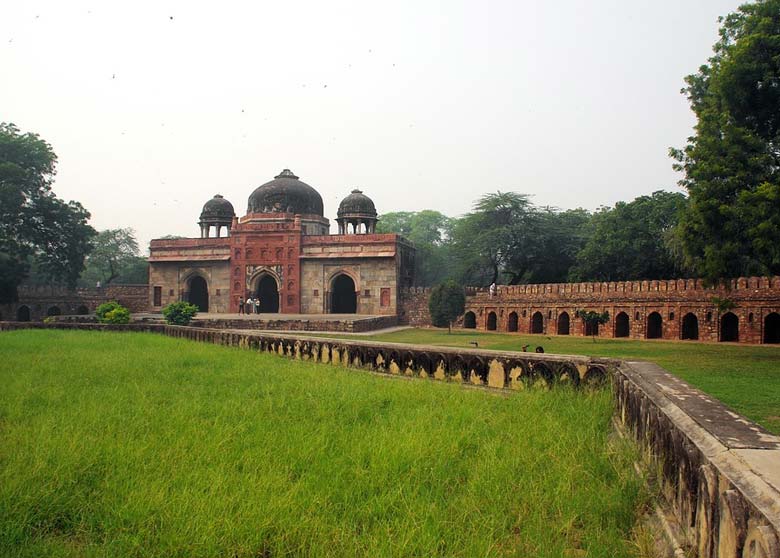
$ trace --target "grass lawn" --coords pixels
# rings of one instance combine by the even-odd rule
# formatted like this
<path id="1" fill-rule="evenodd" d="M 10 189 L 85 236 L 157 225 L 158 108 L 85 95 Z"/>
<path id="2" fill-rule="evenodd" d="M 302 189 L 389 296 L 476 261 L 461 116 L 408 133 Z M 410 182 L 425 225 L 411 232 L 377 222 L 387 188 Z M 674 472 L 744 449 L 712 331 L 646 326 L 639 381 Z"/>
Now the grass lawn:
<path id="1" fill-rule="evenodd" d="M 523 344 L 529 344 L 532 352 L 537 345 L 542 345 L 547 353 L 572 354 L 647 360 L 653 361 L 693 385 L 717 398 L 739 412 L 774 432 L 780 434 L 780 346 L 719 344 L 693 342 L 643 341 L 616 339 L 593 339 L 583 337 L 505 334 L 458 330 L 449 335 L 445 329 L 410 329 L 392 333 L 359 338 L 367 338 L 390 342 L 470 347 L 469 341 L 477 340 L 480 348 L 520 351 Z"/>
<path id="2" fill-rule="evenodd" d="M 637 456 L 634 447 L 609 436 L 612 401 L 609 391 L 525 391 L 507 397 L 433 381 L 393 379 L 328 365 L 290 361 L 276 356 L 146 334 L 39 330 L 0 333 L 0 554 L 8 556 L 203 556 L 240 557 L 323 556 L 343 557 L 630 556 L 631 530 L 648 495 L 630 465 Z"/>

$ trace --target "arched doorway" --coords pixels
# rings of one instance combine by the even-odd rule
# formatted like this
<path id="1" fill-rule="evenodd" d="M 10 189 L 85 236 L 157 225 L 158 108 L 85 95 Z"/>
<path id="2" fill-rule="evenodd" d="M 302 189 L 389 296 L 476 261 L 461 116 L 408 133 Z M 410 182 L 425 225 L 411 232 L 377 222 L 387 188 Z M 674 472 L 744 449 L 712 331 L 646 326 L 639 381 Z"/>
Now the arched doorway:
<path id="1" fill-rule="evenodd" d="M 77 308 L 77 314 L 80 315 L 85 315 L 89 314 L 88 306 L 82 305 Z"/>
<path id="2" fill-rule="evenodd" d="M 735 342 L 739 340 L 739 321 L 737 316 L 731 312 L 728 312 L 721 317 L 720 326 L 720 342 Z"/>
<path id="3" fill-rule="evenodd" d="M 331 297 L 331 313 L 342 314 L 353 314 L 357 313 L 357 297 L 355 284 L 353 279 L 349 276 L 343 273 L 336 276 L 332 282 Z"/>
<path id="4" fill-rule="evenodd" d="M 476 329 L 476 316 L 474 312 L 469 311 L 464 314 L 463 327 L 467 329 Z"/>
<path id="5" fill-rule="evenodd" d="M 260 300 L 260 304 L 259 309 L 260 313 L 279 313 L 279 295 L 278 284 L 275 278 L 269 274 L 262 274 L 257 282 L 256 290 L 254 296 Z"/>
<path id="6" fill-rule="evenodd" d="M 780 343 L 780 314 L 774 312 L 767 315 L 764 322 L 764 343 L 769 344 L 775 344 Z"/>
<path id="7" fill-rule="evenodd" d="M 188 302 L 198 307 L 200 312 L 208 312 L 209 302 L 209 296 L 207 282 L 203 277 L 196 275 L 190 279 L 188 287 Z"/>
<path id="8" fill-rule="evenodd" d="M 570 335 L 570 317 L 567 312 L 563 312 L 558 316 L 557 325 L 557 335 Z"/>
<path id="9" fill-rule="evenodd" d="M 31 320 L 31 315 L 30 308 L 24 304 L 17 309 L 17 321 L 22 322 L 27 322 Z"/>
<path id="10" fill-rule="evenodd" d="M 531 333 L 536 334 L 543 333 L 543 317 L 541 312 L 536 312 L 532 315 L 531 324 Z"/>
<path id="11" fill-rule="evenodd" d="M 497 317 L 495 312 L 488 312 L 487 318 L 486 329 L 490 331 L 495 331 L 497 328 Z"/>
<path id="12" fill-rule="evenodd" d="M 692 313 L 686 313 L 682 320 L 681 339 L 686 340 L 698 340 L 699 336 L 698 319 L 696 315 Z"/>
<path id="13" fill-rule="evenodd" d="M 647 320 L 646 339 L 652 339 L 661 338 L 663 333 L 662 324 L 662 318 L 659 312 L 653 312 L 647 316 Z"/>
<path id="14" fill-rule="evenodd" d="M 616 338 L 622 338 L 629 337 L 630 333 L 630 328 L 629 317 L 626 312 L 621 312 L 616 315 L 615 320 L 615 332 L 614 334 Z"/>
<path id="15" fill-rule="evenodd" d="M 61 315 L 61 309 L 57 306 L 53 306 L 48 308 L 47 312 L 47 316 L 57 316 Z"/>
<path id="16" fill-rule="evenodd" d="M 512 312 L 508 315 L 507 324 L 507 332 L 518 332 L 518 316 L 516 312 Z"/>

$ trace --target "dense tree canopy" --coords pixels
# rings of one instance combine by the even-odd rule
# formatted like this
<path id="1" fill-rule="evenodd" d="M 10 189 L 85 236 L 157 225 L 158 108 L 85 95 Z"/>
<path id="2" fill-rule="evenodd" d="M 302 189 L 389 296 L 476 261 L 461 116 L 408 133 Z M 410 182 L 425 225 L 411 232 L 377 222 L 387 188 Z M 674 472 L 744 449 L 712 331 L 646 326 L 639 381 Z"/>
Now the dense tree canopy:
<path id="1" fill-rule="evenodd" d="M 680 221 L 679 236 L 685 258 L 698 274 L 712 281 L 744 274 L 780 273 L 780 177 L 777 173 L 780 169 L 780 0 L 764 0 L 742 6 L 739 10 L 723 19 L 719 39 L 714 48 L 714 56 L 694 74 L 687 77 L 685 93 L 697 118 L 695 132 L 684 149 L 671 151 L 678 162 L 674 167 L 686 173 L 681 183 L 690 193 L 690 202 Z"/>
<path id="2" fill-rule="evenodd" d="M 0 123 L 0 303 L 16 300 L 18 286 L 27 276 L 31 265 L 35 265 L 38 273 L 50 282 L 74 286 L 83 268 L 84 258 L 89 249 L 94 230 L 87 224 L 89 213 L 77 202 L 65 202 L 56 197 L 51 188 L 56 169 L 56 157 L 50 145 L 34 133 L 23 134 L 12 124 Z"/>
<path id="3" fill-rule="evenodd" d="M 677 223 L 679 211 L 684 207 L 686 199 L 684 194 L 658 191 L 649 196 L 641 196 L 630 202 L 619 202 L 612 208 L 603 208 L 593 215 L 590 223 L 591 231 L 588 241 L 576 257 L 576 265 L 572 268 L 570 276 L 574 281 L 587 280 L 612 281 L 640 278 L 655 279 L 675 277 L 679 275 L 680 270 L 669 247 L 670 238 Z"/>
<path id="4" fill-rule="evenodd" d="M 94 286 L 99 280 L 103 286 L 113 283 L 146 283 L 148 279 L 148 263 L 145 258 L 141 257 L 134 230 L 130 228 L 110 229 L 98 232 L 92 242 L 92 249 L 86 260 L 86 267 L 80 281 L 85 286 Z"/>

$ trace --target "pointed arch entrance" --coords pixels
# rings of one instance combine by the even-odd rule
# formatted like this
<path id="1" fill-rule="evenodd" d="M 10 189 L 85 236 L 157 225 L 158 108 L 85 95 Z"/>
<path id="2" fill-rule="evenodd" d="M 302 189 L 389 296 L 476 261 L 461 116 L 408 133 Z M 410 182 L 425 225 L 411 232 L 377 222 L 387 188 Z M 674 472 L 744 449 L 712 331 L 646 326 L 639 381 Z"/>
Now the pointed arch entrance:
<path id="1" fill-rule="evenodd" d="M 21 305 L 17 310 L 17 321 L 22 322 L 29 322 L 31 319 L 31 312 L 29 307 L 25 305 Z"/>
<path id="2" fill-rule="evenodd" d="M 497 318 L 496 313 L 491 311 L 487 316 L 487 318 L 486 329 L 490 331 L 495 331 L 497 328 Z"/>
<path id="3" fill-rule="evenodd" d="M 476 329 L 476 317 L 475 312 L 469 311 L 464 314 L 463 327 L 467 329 Z"/>
<path id="4" fill-rule="evenodd" d="M 659 312 L 653 312 L 647 316 L 647 322 L 646 339 L 654 339 L 661 338 L 663 333 L 662 318 Z"/>
<path id="5" fill-rule="evenodd" d="M 348 274 L 342 273 L 335 276 L 332 281 L 331 294 L 331 313 L 338 314 L 353 314 L 357 313 L 357 299 L 356 286 L 354 280 Z"/>
<path id="6" fill-rule="evenodd" d="M 518 315 L 516 312 L 512 312 L 508 315 L 507 324 L 507 332 L 518 332 Z"/>
<path id="7" fill-rule="evenodd" d="M 543 333 L 543 317 L 541 313 L 537 311 L 533 315 L 531 321 L 531 333 L 538 334 Z"/>
<path id="8" fill-rule="evenodd" d="M 208 312 L 209 304 L 209 299 L 208 286 L 206 281 L 201 275 L 194 275 L 188 282 L 187 296 L 188 302 L 198 307 L 200 312 Z"/>
<path id="9" fill-rule="evenodd" d="M 557 335 L 570 335 L 570 317 L 568 313 L 564 311 L 558 316 L 557 325 Z"/>
<path id="10" fill-rule="evenodd" d="M 739 321 L 737 316 L 733 312 L 728 312 L 722 316 L 720 322 L 720 336 L 719 340 L 722 342 L 735 342 L 739 340 Z"/>
<path id="11" fill-rule="evenodd" d="M 767 315 L 764 322 L 764 343 L 769 344 L 776 344 L 780 343 L 780 314 L 774 312 Z"/>
<path id="12" fill-rule="evenodd" d="M 681 338 L 684 340 L 698 340 L 699 336 L 698 319 L 696 315 L 692 313 L 687 313 L 683 318 L 682 323 Z"/>
<path id="13" fill-rule="evenodd" d="M 260 304 L 259 309 L 260 313 L 279 313 L 279 292 L 278 283 L 275 277 L 265 272 L 258 277 L 253 295 L 260 300 Z"/>
<path id="14" fill-rule="evenodd" d="M 616 338 L 622 338 L 629 337 L 630 331 L 629 315 L 625 312 L 621 312 L 616 315 L 615 320 L 615 332 L 614 334 Z"/>

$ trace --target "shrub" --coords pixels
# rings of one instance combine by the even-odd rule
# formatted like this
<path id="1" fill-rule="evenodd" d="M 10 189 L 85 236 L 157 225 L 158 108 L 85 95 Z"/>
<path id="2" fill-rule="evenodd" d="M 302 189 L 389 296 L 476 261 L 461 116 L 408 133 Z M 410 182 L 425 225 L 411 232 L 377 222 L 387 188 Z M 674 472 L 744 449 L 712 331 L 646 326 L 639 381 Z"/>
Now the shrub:
<path id="1" fill-rule="evenodd" d="M 436 286 L 432 289 L 429 301 L 429 309 L 433 325 L 439 327 L 448 326 L 451 332 L 451 324 L 459 315 L 463 314 L 465 307 L 465 296 L 464 289 L 455 282 L 451 280 Z"/>
<path id="2" fill-rule="evenodd" d="M 109 301 L 98 306 L 96 310 L 96 315 L 100 323 L 121 324 L 129 323 L 130 319 L 130 311 L 116 301 Z"/>
<path id="3" fill-rule="evenodd" d="M 188 325 L 197 313 L 198 307 L 190 303 L 182 301 L 178 301 L 168 305 L 162 309 L 162 313 L 167 323 L 173 325 Z"/>

